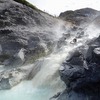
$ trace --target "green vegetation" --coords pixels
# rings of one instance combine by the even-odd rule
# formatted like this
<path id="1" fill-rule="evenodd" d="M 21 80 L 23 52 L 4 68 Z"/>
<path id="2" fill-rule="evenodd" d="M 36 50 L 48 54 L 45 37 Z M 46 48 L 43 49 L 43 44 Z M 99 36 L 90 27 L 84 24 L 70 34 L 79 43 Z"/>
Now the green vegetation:
<path id="1" fill-rule="evenodd" d="M 38 59 L 42 57 L 46 56 L 46 55 L 45 51 L 38 51 L 40 52 L 35 52 L 35 53 L 27 56 L 26 61 L 24 64 L 26 65 L 27 64 L 31 63 L 32 64 L 33 63 Z"/>
<path id="2" fill-rule="evenodd" d="M 50 14 L 39 9 L 38 8 L 27 1 L 25 0 L 13 0 L 15 1 L 22 4 L 27 6 L 33 9 L 37 10 L 41 12 L 49 15 L 50 16 L 55 17 L 51 15 Z"/>
<path id="3" fill-rule="evenodd" d="M 37 9 L 38 11 L 38 8 L 33 5 L 25 0 L 13 0 L 15 1 L 22 4 L 27 6 L 33 9 Z"/>

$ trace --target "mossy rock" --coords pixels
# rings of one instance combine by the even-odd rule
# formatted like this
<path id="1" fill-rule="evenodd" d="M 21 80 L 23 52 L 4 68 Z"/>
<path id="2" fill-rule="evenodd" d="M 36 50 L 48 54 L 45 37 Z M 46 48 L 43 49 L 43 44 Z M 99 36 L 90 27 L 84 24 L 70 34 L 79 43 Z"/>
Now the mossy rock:
<path id="1" fill-rule="evenodd" d="M 31 54 L 30 52 L 29 56 L 28 54 L 25 62 L 25 64 L 27 64 L 31 63 L 32 64 L 33 63 L 38 59 L 42 57 L 46 56 L 46 55 L 45 51 L 41 50 L 40 52 L 35 53 Z"/>
<path id="2" fill-rule="evenodd" d="M 36 60 L 47 55 L 46 54 L 45 52 L 41 52 L 37 54 L 35 54 L 32 58 L 31 56 L 30 63 L 32 63 L 36 61 Z"/>
<path id="3" fill-rule="evenodd" d="M 2 54 L 4 55 L 0 55 L 0 62 L 2 62 L 10 58 L 10 56 L 6 54 Z"/>

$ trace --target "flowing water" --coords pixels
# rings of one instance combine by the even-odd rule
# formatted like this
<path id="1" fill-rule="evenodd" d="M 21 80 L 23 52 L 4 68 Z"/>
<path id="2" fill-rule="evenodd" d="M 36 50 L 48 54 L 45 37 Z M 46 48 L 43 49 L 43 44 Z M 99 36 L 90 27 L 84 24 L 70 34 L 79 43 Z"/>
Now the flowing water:
<path id="1" fill-rule="evenodd" d="M 65 85 L 60 79 L 59 72 L 58 70 L 62 63 L 66 58 L 67 54 L 68 56 L 69 51 L 71 51 L 77 47 L 83 45 L 89 38 L 93 38 L 95 36 L 89 37 L 90 35 L 88 34 L 88 37 L 86 36 L 83 37 L 78 40 L 77 44 L 73 45 L 74 44 L 70 44 L 70 42 L 75 36 L 75 35 L 71 37 L 72 38 L 66 40 L 67 45 L 62 46 L 59 50 L 55 50 L 53 53 L 48 56 L 44 58 L 42 58 L 42 60 L 41 69 L 31 81 L 24 81 L 22 82 L 18 85 L 14 87 L 10 90 L 6 90 L 0 91 L 0 100 L 49 100 L 49 98 L 56 94 L 58 92 L 60 92 L 64 90 L 65 89 Z M 88 33 L 88 31 L 86 32 Z M 89 32 L 90 34 L 90 31 Z M 96 37 L 96 34 L 95 35 Z"/>

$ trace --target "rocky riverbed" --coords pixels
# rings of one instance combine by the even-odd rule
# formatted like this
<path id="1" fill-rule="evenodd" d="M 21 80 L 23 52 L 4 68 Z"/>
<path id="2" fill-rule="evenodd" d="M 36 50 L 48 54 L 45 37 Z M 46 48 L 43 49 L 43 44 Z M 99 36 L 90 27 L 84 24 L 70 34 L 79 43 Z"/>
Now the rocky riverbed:
<path id="1" fill-rule="evenodd" d="M 24 0 L 0 0 L 0 90 L 6 90 L 10 91 L 9 89 L 17 85 L 21 82 L 25 80 L 32 80 L 34 82 L 33 85 L 34 86 L 38 84 L 38 90 L 40 90 L 42 85 L 43 92 L 45 88 L 48 89 L 44 92 L 45 94 L 47 90 L 47 97 L 43 97 L 44 94 L 38 98 L 41 100 L 42 96 L 45 100 L 50 98 L 51 95 L 51 99 L 64 100 L 99 100 L 100 96 L 100 67 L 99 69 L 100 63 L 100 26 L 100 12 L 90 8 L 86 8 L 73 11 L 67 11 L 62 13 L 57 17 L 52 16 L 40 10 L 26 1 Z M 23 86 L 27 86 L 27 82 L 30 85 L 27 81 Z M 65 87 L 66 84 L 66 88 L 63 93 L 62 91 Z M 31 100 L 32 96 L 26 100 Z M 31 84 L 30 90 L 33 89 Z M 4 98 L 4 94 L 0 97 Z M 11 91 L 10 93 L 4 92 L 10 95 Z M 32 92 L 34 96 L 37 95 Z M 34 99 L 38 100 L 37 97 Z M 55 94 L 53 95 L 50 94 Z"/>

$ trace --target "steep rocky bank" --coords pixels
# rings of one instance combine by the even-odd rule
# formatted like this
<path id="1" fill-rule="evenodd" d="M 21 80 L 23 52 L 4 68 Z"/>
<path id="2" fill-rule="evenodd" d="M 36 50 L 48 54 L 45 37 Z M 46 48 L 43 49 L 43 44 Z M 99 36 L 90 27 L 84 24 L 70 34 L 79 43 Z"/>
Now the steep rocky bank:
<path id="1" fill-rule="evenodd" d="M 57 41 L 56 35 L 55 27 L 59 25 L 59 20 L 48 14 L 40 10 L 35 7 L 31 7 L 21 3 L 17 2 L 15 2 L 19 0 L 0 0 L 0 66 L 1 64 L 0 71 L 0 89 L 9 89 L 20 82 L 22 80 L 27 78 L 28 77 L 29 79 L 30 71 L 32 74 L 32 70 L 34 66 L 34 65 L 27 66 L 25 65 L 32 64 L 38 59 L 41 57 L 45 56 L 50 53 L 55 45 L 56 40 Z M 25 66 L 24 68 L 19 66 Z M 37 71 L 40 69 L 39 67 Z"/>
<path id="2" fill-rule="evenodd" d="M 74 18 L 78 16 L 79 20 L 81 17 L 83 18 L 83 20 L 81 19 L 81 23 L 80 23 L 80 19 L 79 21 L 81 27 L 82 22 L 82 20 L 84 25 L 86 25 L 85 29 L 83 29 L 83 33 L 81 30 L 81 34 L 82 33 L 86 34 L 86 29 L 91 28 L 88 30 L 92 30 L 90 34 L 90 36 L 91 36 L 98 33 L 98 35 L 95 37 L 89 40 L 89 39 L 81 46 L 80 46 L 73 51 L 70 52 L 69 55 L 63 63 L 60 69 L 60 73 L 61 79 L 65 82 L 66 86 L 66 90 L 62 93 L 60 95 L 57 100 L 100 100 L 100 36 L 99 37 L 97 36 L 100 35 L 100 34 L 99 19 L 100 19 L 99 12 L 89 9 L 83 9 L 72 12 L 70 13 L 73 15 L 74 12 L 75 14 Z M 60 17 L 66 18 L 66 19 L 62 19 L 67 21 L 67 17 L 71 16 L 69 15 L 70 16 L 65 15 L 70 12 L 66 12 L 60 15 Z M 91 16 L 88 18 L 92 20 L 86 20 L 87 19 L 86 16 Z M 84 19 L 87 21 L 84 24 Z M 91 29 L 94 27 L 95 31 Z M 77 22 L 78 21 L 74 20 L 76 23 L 77 25 Z M 78 15 L 75 13 L 79 12 Z M 82 13 L 82 16 L 80 15 L 79 14 Z M 71 18 L 69 19 L 73 20 L 73 16 L 72 19 Z M 81 10 L 83 12 L 80 12 Z M 76 38 L 77 40 L 79 39 L 77 38 Z M 93 15 L 96 14 L 98 15 Z M 76 27 L 76 29 L 75 32 L 77 29 Z M 97 31 L 98 29 L 99 31 Z M 83 17 L 84 15 L 84 18 Z"/>

